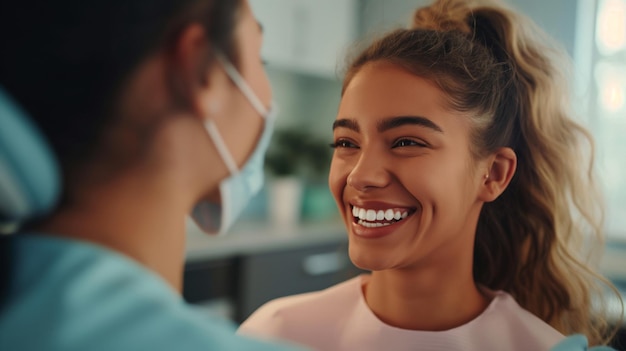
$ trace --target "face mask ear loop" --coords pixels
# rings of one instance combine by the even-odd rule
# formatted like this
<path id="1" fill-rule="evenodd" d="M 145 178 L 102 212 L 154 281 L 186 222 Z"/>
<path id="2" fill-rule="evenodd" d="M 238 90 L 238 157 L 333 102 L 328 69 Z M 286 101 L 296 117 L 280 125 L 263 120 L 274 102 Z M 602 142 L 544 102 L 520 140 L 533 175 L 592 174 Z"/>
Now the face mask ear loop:
<path id="1" fill-rule="evenodd" d="M 225 57 L 220 51 L 215 52 L 216 57 L 221 64 L 225 70 L 227 74 L 233 82 L 247 98 L 248 100 L 260 115 L 267 119 L 268 114 L 268 110 L 263 104 L 250 87 L 237 70 Z"/>
<path id="2" fill-rule="evenodd" d="M 239 173 L 237 166 L 231 154 L 226 147 L 226 145 L 223 139 L 218 131 L 216 126 L 212 120 L 206 121 L 206 129 L 210 136 L 213 142 L 216 147 L 218 152 L 232 175 L 235 175 Z"/>

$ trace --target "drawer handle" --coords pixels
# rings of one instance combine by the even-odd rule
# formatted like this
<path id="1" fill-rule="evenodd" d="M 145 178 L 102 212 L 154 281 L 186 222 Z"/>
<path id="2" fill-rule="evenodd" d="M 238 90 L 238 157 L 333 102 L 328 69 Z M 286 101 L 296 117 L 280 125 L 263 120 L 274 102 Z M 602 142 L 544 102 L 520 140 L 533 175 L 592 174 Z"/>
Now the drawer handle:
<path id="1" fill-rule="evenodd" d="M 313 254 L 303 259 L 303 269 L 305 273 L 311 276 L 317 276 L 325 274 L 334 273 L 339 272 L 348 267 L 348 258 L 341 254 L 336 252 L 329 252 L 329 253 Z"/>

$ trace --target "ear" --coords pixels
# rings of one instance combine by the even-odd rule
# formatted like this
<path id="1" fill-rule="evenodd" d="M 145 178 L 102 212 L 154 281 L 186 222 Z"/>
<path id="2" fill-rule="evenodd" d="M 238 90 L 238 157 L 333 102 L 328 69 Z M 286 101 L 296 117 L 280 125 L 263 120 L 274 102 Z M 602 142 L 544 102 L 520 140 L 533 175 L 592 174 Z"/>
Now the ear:
<path id="1" fill-rule="evenodd" d="M 479 199 L 485 202 L 490 202 L 495 200 L 502 194 L 509 184 L 516 170 L 517 162 L 517 158 L 515 153 L 511 148 L 503 147 L 496 151 L 493 155 L 489 157 L 488 168 L 482 176 L 482 183 L 479 192 Z"/>
<path id="2" fill-rule="evenodd" d="M 215 113 L 219 108 L 222 93 L 220 87 L 224 87 L 225 75 L 218 68 L 215 60 L 211 58 L 211 47 L 204 28 L 199 24 L 191 24 L 182 30 L 174 42 L 170 63 L 170 80 L 173 86 L 174 98 L 178 100 L 195 115 L 204 118 Z"/>

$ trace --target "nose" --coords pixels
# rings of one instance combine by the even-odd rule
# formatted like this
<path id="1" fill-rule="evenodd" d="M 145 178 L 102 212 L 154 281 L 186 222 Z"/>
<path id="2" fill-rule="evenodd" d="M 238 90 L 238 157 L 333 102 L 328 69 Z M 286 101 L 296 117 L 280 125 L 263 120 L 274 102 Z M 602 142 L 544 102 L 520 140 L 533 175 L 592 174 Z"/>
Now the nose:
<path id="1" fill-rule="evenodd" d="M 385 187 L 391 182 L 391 176 L 389 172 L 386 168 L 384 158 L 376 157 L 373 155 L 362 152 L 355 166 L 348 175 L 347 182 L 348 185 L 360 191 L 365 191 Z"/>

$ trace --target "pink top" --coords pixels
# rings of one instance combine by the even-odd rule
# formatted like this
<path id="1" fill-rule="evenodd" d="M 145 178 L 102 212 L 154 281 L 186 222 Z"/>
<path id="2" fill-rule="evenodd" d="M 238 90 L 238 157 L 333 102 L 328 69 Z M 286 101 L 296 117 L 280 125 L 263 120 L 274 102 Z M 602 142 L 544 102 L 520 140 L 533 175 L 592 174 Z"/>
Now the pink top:
<path id="1" fill-rule="evenodd" d="M 260 337 L 286 339 L 319 350 L 395 350 L 462 350 L 466 351 L 511 350 L 537 351 L 548 350 L 565 337 L 562 334 L 529 312 L 520 307 L 510 295 L 504 292 L 494 292 L 494 298 L 485 311 L 480 315 L 466 324 L 449 330 L 436 332 L 408 330 L 389 326 L 378 319 L 366 304 L 361 287 L 368 275 L 354 278 L 322 291 L 280 298 L 266 304 L 253 313 L 251 317 L 240 326 L 239 333 Z"/>

